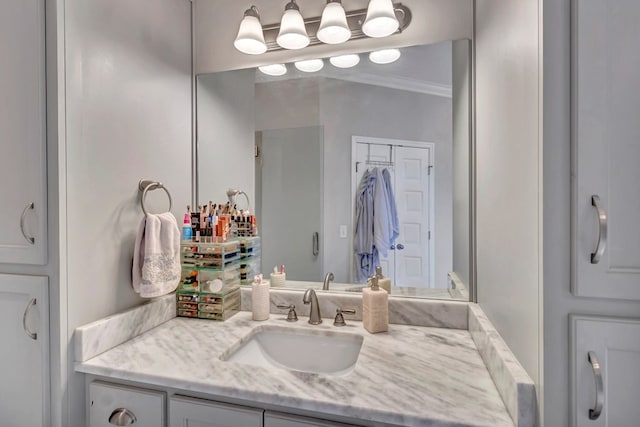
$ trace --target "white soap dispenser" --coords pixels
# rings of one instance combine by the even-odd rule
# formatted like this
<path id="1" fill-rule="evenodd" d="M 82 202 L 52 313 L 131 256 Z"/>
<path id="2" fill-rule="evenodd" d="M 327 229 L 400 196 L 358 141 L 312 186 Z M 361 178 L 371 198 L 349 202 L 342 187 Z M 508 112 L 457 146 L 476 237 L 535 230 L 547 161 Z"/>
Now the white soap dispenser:
<path id="1" fill-rule="evenodd" d="M 378 284 L 378 278 L 374 276 L 369 279 L 372 286 L 363 288 L 363 325 L 366 330 L 371 333 L 388 332 L 388 293 L 380 288 Z"/>

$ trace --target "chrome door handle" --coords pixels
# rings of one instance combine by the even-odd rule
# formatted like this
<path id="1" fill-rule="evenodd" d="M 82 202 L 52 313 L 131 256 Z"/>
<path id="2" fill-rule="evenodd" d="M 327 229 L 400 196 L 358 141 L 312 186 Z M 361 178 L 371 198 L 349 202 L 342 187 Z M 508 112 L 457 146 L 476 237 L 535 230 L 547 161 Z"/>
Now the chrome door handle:
<path id="1" fill-rule="evenodd" d="M 137 421 L 137 419 L 133 412 L 125 408 L 116 408 L 112 413 L 109 418 L 109 423 L 113 425 L 120 426 L 125 426 L 133 424 Z"/>
<path id="2" fill-rule="evenodd" d="M 405 248 L 403 244 L 397 244 L 396 247 L 399 250 L 403 250 Z"/>
<path id="3" fill-rule="evenodd" d="M 36 305 L 36 299 L 32 298 L 29 302 L 23 314 L 23 328 L 25 332 L 31 339 L 36 340 L 37 340 L 37 333 L 35 332 L 30 331 L 27 326 L 27 317 L 32 307 Z"/>
<path id="4" fill-rule="evenodd" d="M 607 242 L 607 215 L 602 206 L 600 199 L 598 195 L 592 195 L 592 205 L 596 208 L 598 216 L 599 224 L 598 242 L 595 251 L 591 253 L 591 264 L 598 264 L 606 248 Z"/>
<path id="5" fill-rule="evenodd" d="M 596 352 L 588 351 L 588 359 L 592 367 L 594 374 L 595 378 L 596 390 L 596 395 L 595 404 L 593 409 L 589 409 L 589 420 L 597 420 L 601 414 L 602 410 L 603 410 L 604 396 L 603 379 L 600 364 L 595 353 Z"/>
<path id="6" fill-rule="evenodd" d="M 313 256 L 318 256 L 319 254 L 319 234 L 318 232 L 314 232 L 313 234 L 312 241 L 312 252 Z"/>
<path id="7" fill-rule="evenodd" d="M 29 243 L 33 245 L 35 242 L 35 238 L 27 235 L 27 234 L 24 227 L 24 223 L 27 212 L 34 209 L 34 203 L 32 202 L 26 206 L 23 211 L 20 220 L 20 228 L 23 236 Z"/>

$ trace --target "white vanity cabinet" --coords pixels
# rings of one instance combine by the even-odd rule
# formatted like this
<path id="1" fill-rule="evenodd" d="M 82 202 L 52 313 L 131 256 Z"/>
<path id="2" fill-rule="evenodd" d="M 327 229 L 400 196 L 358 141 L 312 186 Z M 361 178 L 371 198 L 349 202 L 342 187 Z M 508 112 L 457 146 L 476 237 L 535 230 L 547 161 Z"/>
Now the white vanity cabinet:
<path id="1" fill-rule="evenodd" d="M 166 393 L 96 381 L 89 385 L 89 427 L 111 427 L 115 425 L 134 425 L 140 427 L 166 427 L 165 412 Z"/>
<path id="2" fill-rule="evenodd" d="M 640 51 L 637 46 L 638 24 L 640 20 L 640 3 L 636 0 L 572 0 L 573 73 L 572 77 L 573 91 L 573 262 L 572 289 L 576 296 L 636 300 L 640 300 L 640 168 L 638 164 L 640 160 L 640 97 L 635 89 L 640 69 Z"/>
<path id="3" fill-rule="evenodd" d="M 264 427 L 357 427 L 350 424 L 337 423 L 314 418 L 304 417 L 272 411 L 265 411 L 264 416 Z"/>
<path id="4" fill-rule="evenodd" d="M 10 427 L 28 426 L 33 427 L 41 427 L 49 425 L 49 368 L 48 315 L 48 277 L 8 275 L 1 274 L 0 282 L 0 379 L 0 425 Z"/>
<path id="5" fill-rule="evenodd" d="M 637 427 L 640 423 L 640 407 L 638 399 L 640 395 L 640 320 L 586 316 L 571 316 L 572 342 L 572 370 L 573 420 L 572 427 Z"/>
<path id="6" fill-rule="evenodd" d="M 46 136 L 45 57 L 44 22 L 45 14 L 44 0 L 3 0 L 0 16 L 0 56 L 2 60 L 0 86 L 0 168 L 2 175 L 0 182 L 0 192 L 2 199 L 0 206 L 0 263 L 29 264 L 46 264 Z"/>
<path id="7" fill-rule="evenodd" d="M 173 396 L 170 400 L 170 420 L 169 427 L 262 427 L 264 410 L 260 409 L 211 401 L 180 396 Z"/>

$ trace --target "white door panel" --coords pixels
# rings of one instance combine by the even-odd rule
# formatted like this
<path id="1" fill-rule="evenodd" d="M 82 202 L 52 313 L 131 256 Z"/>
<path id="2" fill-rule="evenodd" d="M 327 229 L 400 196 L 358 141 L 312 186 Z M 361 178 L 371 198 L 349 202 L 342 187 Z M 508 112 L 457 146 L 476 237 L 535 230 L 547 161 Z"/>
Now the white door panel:
<path id="1" fill-rule="evenodd" d="M 640 20 L 640 3 L 636 0 L 574 0 L 574 46 L 576 54 L 574 60 L 574 175 L 574 209 L 573 292 L 579 296 L 640 300 L 640 169 L 637 164 L 640 159 L 640 97 L 634 87 L 640 74 L 640 51 L 637 47 L 640 40 L 637 24 Z M 604 251 L 598 262 L 592 261 L 591 253 L 596 251 L 599 233 L 598 212 L 591 202 L 594 195 L 599 197 L 606 216 L 606 241 L 602 230 L 602 242 Z"/>
<path id="2" fill-rule="evenodd" d="M 572 363 L 573 427 L 638 427 L 640 418 L 640 406 L 637 399 L 640 394 L 640 320 L 583 316 L 571 316 L 572 338 Z M 598 361 L 601 368 L 602 388 L 599 400 L 597 396 L 597 382 L 596 375 L 588 356 L 592 351 L 592 362 Z M 590 411 L 596 409 L 600 401 L 602 409 L 597 419 L 590 419 Z"/>

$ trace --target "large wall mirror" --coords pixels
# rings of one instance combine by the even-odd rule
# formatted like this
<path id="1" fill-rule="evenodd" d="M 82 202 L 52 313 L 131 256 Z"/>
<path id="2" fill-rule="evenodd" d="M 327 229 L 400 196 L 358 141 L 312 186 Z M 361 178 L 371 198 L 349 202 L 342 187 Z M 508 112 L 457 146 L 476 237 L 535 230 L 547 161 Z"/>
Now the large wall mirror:
<path id="1" fill-rule="evenodd" d="M 322 57 L 322 68 L 313 72 L 301 71 L 293 63 L 265 69 L 249 68 L 198 75 L 197 80 L 197 193 L 199 203 L 225 201 L 227 188 L 239 189 L 248 195 L 249 207 L 244 199 L 239 199 L 239 207 L 256 213 L 262 244 L 262 271 L 266 276 L 276 265 L 286 265 L 288 288 L 321 287 L 327 274 L 334 273 L 329 291 L 360 292 L 373 263 L 382 265 L 384 275 L 392 279 L 391 295 L 469 300 L 472 261 L 471 236 L 472 224 L 470 110 L 470 41 L 460 40 L 399 48 L 396 61 L 378 60 L 367 52 L 358 53 L 358 64 L 347 69 L 332 64 L 336 61 Z M 368 220 L 398 232 L 396 238 L 367 235 Z M 364 250 L 368 238 L 375 238 L 384 249 L 373 255 Z M 371 182 L 385 186 L 386 203 L 377 192 L 370 197 Z"/>

